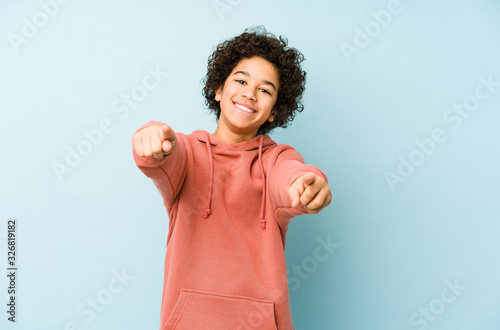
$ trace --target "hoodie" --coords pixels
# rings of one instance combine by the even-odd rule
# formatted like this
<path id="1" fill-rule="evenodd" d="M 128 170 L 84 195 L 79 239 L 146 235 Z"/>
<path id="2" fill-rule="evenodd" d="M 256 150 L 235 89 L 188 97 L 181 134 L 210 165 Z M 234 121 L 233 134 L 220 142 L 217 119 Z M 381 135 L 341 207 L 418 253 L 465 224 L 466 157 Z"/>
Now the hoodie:
<path id="1" fill-rule="evenodd" d="M 155 185 L 161 196 L 169 218 L 165 262 L 160 324 L 160 330 L 183 329 L 245 330 L 250 329 L 294 329 L 290 308 L 285 252 L 286 233 L 291 219 L 295 216 L 306 213 L 304 207 L 292 208 L 288 188 L 295 179 L 307 172 L 313 172 L 327 179 L 326 175 L 314 166 L 304 164 L 303 157 L 291 146 L 274 142 L 268 135 L 260 135 L 239 143 L 231 144 L 203 130 L 197 130 L 188 135 L 176 131 L 177 146 L 173 153 L 160 160 L 150 157 L 139 157 L 133 148 L 133 156 L 137 166 Z M 153 125 L 164 125 L 160 122 L 150 121 L 137 130 Z"/>

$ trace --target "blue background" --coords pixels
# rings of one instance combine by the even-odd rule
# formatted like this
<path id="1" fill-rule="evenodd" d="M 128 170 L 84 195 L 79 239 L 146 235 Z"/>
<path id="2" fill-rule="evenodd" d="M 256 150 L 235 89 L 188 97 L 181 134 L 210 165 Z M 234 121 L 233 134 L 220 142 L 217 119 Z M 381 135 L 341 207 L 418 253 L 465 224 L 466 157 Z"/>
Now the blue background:
<path id="1" fill-rule="evenodd" d="M 7 277 L 0 279 L 1 329 L 70 329 L 71 321 L 81 329 L 158 329 L 168 220 L 157 189 L 134 165 L 130 141 L 134 131 L 148 120 L 166 121 L 177 131 L 188 133 L 200 128 L 213 132 L 217 123 L 204 107 L 201 90 L 207 59 L 217 44 L 240 33 L 248 26 L 264 24 L 268 31 L 285 37 L 307 57 L 303 66 L 308 74 L 303 110 L 288 129 L 274 131 L 271 138 L 295 147 L 307 161 L 326 172 L 333 194 L 333 203 L 319 214 L 295 217 L 287 235 L 286 264 L 306 269 L 291 289 L 292 316 L 297 329 L 500 329 L 500 202 L 500 130 L 500 3 L 496 1 L 399 1 L 286 1 L 210 0 L 196 1 L 71 1 L 51 8 L 53 16 L 44 21 L 42 5 L 36 1 L 2 1 L 0 5 L 0 135 L 2 159 L 0 163 L 0 264 L 7 269 L 7 219 L 18 219 L 18 323 L 7 322 Z M 69 149 L 86 144 L 83 131 L 96 129 L 104 119 L 114 127 L 73 167 L 58 178 L 53 164 L 65 164 Z M 137 106 L 117 113 L 112 104 L 141 84 L 150 67 L 167 73 Z M 478 87 L 484 98 L 456 125 L 448 119 L 455 104 L 473 100 Z M 414 142 L 429 139 L 437 128 L 447 137 L 425 155 Z M 319 240 L 329 240 L 338 245 L 326 260 L 313 259 Z M 119 292 L 108 294 L 114 271 L 128 275 Z M 41 26 L 21 43 L 11 42 L 23 38 L 24 18 Z M 372 12 L 388 11 L 388 6 L 397 8 L 383 27 Z M 403 177 L 397 168 L 412 155 L 415 167 Z M 88 298 L 106 300 L 90 318 Z M 480 77 L 498 82 L 491 92 L 481 86 Z M 388 172 L 399 175 L 401 181 L 391 185 L 386 178 Z M 349 55 L 344 51 L 347 44 L 358 49 Z"/>

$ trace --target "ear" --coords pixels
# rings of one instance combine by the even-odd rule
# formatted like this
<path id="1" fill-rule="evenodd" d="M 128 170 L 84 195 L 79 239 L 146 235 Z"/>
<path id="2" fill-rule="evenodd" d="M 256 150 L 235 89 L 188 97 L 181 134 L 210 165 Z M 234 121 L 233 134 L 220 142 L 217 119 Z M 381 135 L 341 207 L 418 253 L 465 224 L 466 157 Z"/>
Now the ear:
<path id="1" fill-rule="evenodd" d="M 216 89 L 215 94 L 215 100 L 218 102 L 222 101 L 221 100 L 222 86 L 220 86 Z"/>
<path id="2" fill-rule="evenodd" d="M 275 110 L 272 110 L 270 115 L 268 119 L 269 122 L 273 122 L 275 117 L 277 114 Z"/>

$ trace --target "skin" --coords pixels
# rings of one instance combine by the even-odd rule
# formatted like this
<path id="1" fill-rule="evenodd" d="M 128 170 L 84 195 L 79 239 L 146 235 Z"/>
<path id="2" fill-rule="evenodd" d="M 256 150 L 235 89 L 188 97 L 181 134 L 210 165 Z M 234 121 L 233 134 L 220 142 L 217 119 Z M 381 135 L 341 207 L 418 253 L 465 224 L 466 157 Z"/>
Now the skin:
<path id="1" fill-rule="evenodd" d="M 272 122 L 276 114 L 273 108 L 277 99 L 280 85 L 278 73 L 273 64 L 260 57 L 242 59 L 235 67 L 227 78 L 223 85 L 216 90 L 215 100 L 220 102 L 221 112 L 217 127 L 213 135 L 231 144 L 235 144 L 255 137 L 260 126 L 267 121 Z M 307 213 L 313 214 L 319 212 L 331 202 L 332 196 L 329 186 L 324 178 L 312 172 L 307 172 L 299 177 L 289 186 L 288 193 L 293 207 L 305 209 Z M 138 156 L 162 159 L 175 151 L 176 145 L 175 131 L 168 125 L 154 125 L 143 129 L 133 135 L 133 146 Z M 246 107 L 256 112 L 250 114 L 238 108 L 237 105 Z"/>
<path id="2" fill-rule="evenodd" d="M 219 87 L 216 91 L 215 101 L 220 102 L 221 112 L 219 119 L 217 128 L 213 134 L 218 137 L 233 144 L 247 140 L 256 137 L 259 127 L 267 121 L 273 122 L 275 115 L 273 108 L 278 98 L 279 84 L 278 73 L 274 65 L 266 60 L 259 57 L 253 57 L 241 60 L 230 73 L 223 86 Z M 249 114 L 237 108 L 237 105 L 242 105 L 255 111 L 253 114 Z"/>

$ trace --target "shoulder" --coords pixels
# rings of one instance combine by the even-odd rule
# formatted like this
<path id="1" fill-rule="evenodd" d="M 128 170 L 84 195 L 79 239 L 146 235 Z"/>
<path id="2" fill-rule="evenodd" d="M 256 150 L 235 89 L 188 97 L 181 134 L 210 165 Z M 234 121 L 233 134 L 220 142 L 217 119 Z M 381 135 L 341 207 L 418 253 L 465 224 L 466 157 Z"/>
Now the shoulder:
<path id="1" fill-rule="evenodd" d="M 197 131 L 187 134 L 183 132 L 176 131 L 176 137 L 184 143 L 187 144 L 194 144 L 199 138 L 199 133 L 197 134 L 195 133 L 199 131 Z"/>
<path id="2" fill-rule="evenodd" d="M 284 143 L 277 143 L 268 136 L 264 139 L 264 143 L 268 138 L 268 140 L 273 142 L 269 144 L 269 148 L 266 151 L 271 159 L 275 159 L 275 162 L 285 160 L 298 160 L 303 162 L 303 158 L 301 154 L 292 146 L 288 144 Z"/>

